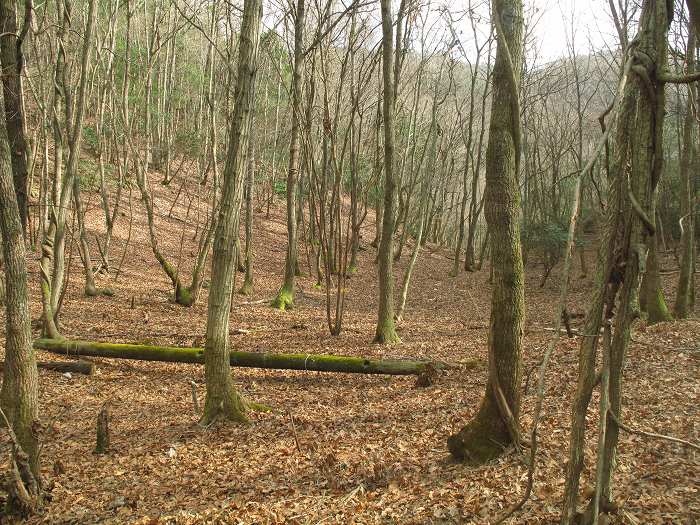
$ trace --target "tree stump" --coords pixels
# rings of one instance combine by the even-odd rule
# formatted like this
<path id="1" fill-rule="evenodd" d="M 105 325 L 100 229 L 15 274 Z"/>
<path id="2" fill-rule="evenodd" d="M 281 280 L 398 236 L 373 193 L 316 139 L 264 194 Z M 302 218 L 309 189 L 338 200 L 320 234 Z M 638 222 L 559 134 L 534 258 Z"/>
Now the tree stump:
<path id="1" fill-rule="evenodd" d="M 98 414 L 96 428 L 96 443 L 95 454 L 104 454 L 108 452 L 110 444 L 109 424 L 109 414 L 107 406 L 104 405 Z"/>

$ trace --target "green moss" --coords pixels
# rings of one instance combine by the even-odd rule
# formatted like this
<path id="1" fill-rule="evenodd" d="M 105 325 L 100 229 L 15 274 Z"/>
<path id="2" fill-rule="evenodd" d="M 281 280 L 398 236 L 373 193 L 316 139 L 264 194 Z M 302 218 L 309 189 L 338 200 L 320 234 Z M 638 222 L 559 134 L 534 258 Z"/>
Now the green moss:
<path id="1" fill-rule="evenodd" d="M 162 267 L 165 272 L 172 281 L 177 281 L 178 279 L 178 275 L 176 269 L 168 262 L 163 260 L 162 263 Z M 179 287 L 179 284 L 175 286 Z"/>
<path id="2" fill-rule="evenodd" d="M 189 287 L 183 287 L 178 285 L 176 288 L 175 297 L 176 303 L 182 306 L 189 307 L 194 304 L 194 297 Z"/>
<path id="3" fill-rule="evenodd" d="M 669 311 L 664 298 L 663 293 L 660 288 L 653 292 L 653 295 L 646 300 L 647 320 L 648 324 L 655 324 L 661 322 L 667 322 L 672 320 L 673 318 Z"/>
<path id="4" fill-rule="evenodd" d="M 252 411 L 260 412 L 265 413 L 269 413 L 273 411 L 273 408 L 269 406 L 262 403 L 250 401 L 246 401 L 245 403 L 248 409 Z"/>
<path id="5" fill-rule="evenodd" d="M 320 354 L 276 354 L 236 351 L 231 351 L 230 356 L 230 365 L 236 367 L 301 370 L 315 370 L 329 372 L 404 375 L 416 375 L 424 369 L 425 362 L 405 360 L 379 360 L 357 357 Z M 204 363 L 204 348 L 182 348 L 153 345 L 151 340 L 144 341 L 144 345 L 130 344 L 102 343 L 83 341 L 64 341 L 49 339 L 39 339 L 34 342 L 34 348 L 75 355 L 170 362 L 195 363 Z"/>
<path id="6" fill-rule="evenodd" d="M 293 292 L 289 290 L 284 287 L 282 287 L 275 298 L 271 303 L 271 307 L 282 310 L 293 309 L 294 307 L 294 296 Z"/>

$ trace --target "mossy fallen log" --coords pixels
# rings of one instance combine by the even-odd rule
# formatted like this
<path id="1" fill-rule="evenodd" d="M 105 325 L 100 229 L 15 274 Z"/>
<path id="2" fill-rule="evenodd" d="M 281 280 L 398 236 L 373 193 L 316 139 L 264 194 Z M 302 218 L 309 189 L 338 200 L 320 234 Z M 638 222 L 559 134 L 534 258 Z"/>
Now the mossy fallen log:
<path id="1" fill-rule="evenodd" d="M 37 367 L 41 369 L 45 369 L 57 372 L 64 373 L 68 372 L 86 375 L 93 375 L 95 371 L 95 366 L 93 362 L 82 361 L 57 362 L 59 361 L 41 362 L 42 361 L 37 362 Z M 4 362 L 0 362 L 0 370 L 4 370 Z"/>
<path id="2" fill-rule="evenodd" d="M 373 359 L 357 357 L 320 354 L 291 354 L 230 351 L 230 365 L 237 367 L 292 370 L 332 372 L 396 375 L 420 375 L 429 364 L 436 368 L 445 368 L 443 364 L 425 361 L 386 359 Z M 34 341 L 34 348 L 61 355 L 82 356 L 167 362 L 191 363 L 204 364 L 204 348 L 174 347 L 131 344 L 123 344 L 70 340 L 39 339 Z"/>

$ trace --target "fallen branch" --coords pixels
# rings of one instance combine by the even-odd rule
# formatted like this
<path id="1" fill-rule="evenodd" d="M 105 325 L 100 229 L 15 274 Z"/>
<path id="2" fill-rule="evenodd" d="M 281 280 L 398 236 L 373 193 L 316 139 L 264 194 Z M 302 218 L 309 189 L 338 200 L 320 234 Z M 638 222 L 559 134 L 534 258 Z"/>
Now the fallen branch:
<path id="1" fill-rule="evenodd" d="M 76 373 L 86 375 L 93 375 L 95 371 L 95 364 L 88 361 L 79 360 L 81 361 L 65 362 L 56 361 L 42 362 L 37 362 L 37 368 L 44 369 L 62 373 L 70 372 L 71 373 Z M 4 362 L 0 362 L 0 370 L 4 370 Z"/>
<path id="2" fill-rule="evenodd" d="M 237 367 L 353 373 L 397 375 L 419 375 L 429 363 L 438 369 L 447 368 L 441 363 L 422 361 L 389 359 L 385 360 L 346 356 L 319 354 L 291 354 L 230 351 L 230 365 Z M 204 364 L 204 349 L 195 347 L 191 348 L 127 344 L 102 343 L 98 342 L 45 339 L 34 340 L 34 348 L 61 355 L 85 356 L 150 361 Z"/>
<path id="3" fill-rule="evenodd" d="M 655 433 L 634 429 L 621 422 L 613 411 L 608 406 L 608 413 L 619 428 L 629 433 L 657 439 L 664 440 L 684 445 L 700 451 L 700 445 L 682 439 Z"/>

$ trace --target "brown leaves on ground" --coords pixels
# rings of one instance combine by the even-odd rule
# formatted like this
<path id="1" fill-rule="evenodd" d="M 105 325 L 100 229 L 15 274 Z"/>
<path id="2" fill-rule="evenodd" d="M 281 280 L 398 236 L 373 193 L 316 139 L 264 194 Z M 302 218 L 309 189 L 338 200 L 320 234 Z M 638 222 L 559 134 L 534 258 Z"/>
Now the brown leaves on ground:
<path id="1" fill-rule="evenodd" d="M 33 523 L 136 523 L 141 524 L 262 523 L 485 523 L 521 496 L 526 484 L 526 463 L 512 452 L 481 468 L 467 468 L 449 461 L 445 438 L 467 421 L 477 409 L 485 386 L 486 369 L 451 369 L 426 388 L 415 388 L 415 378 L 236 369 L 234 381 L 247 398 L 271 406 L 272 412 L 252 412 L 252 425 L 197 427 L 190 386 L 195 381 L 201 404 L 205 392 L 202 366 L 98 359 L 98 372 L 92 377 L 41 371 L 41 406 L 43 422 L 43 469 L 54 483 L 51 503 Z M 450 279 L 451 262 L 446 252 L 425 250 L 419 257 L 400 334 L 404 344 L 388 347 L 372 345 L 376 307 L 374 249 L 361 252 L 359 273 L 350 279 L 343 333 L 337 338 L 327 334 L 323 293 L 312 289 L 314 278 L 300 278 L 295 309 L 286 313 L 270 309 L 262 299 L 272 297 L 280 284 L 285 246 L 282 208 L 271 218 L 255 215 L 255 297 L 237 297 L 231 316 L 232 347 L 248 350 L 346 354 L 362 356 L 428 358 L 453 362 L 485 357 L 490 298 L 487 270 Z M 206 319 L 206 290 L 192 309 L 170 303 L 168 282 L 153 260 L 145 230 L 137 227 L 118 281 L 102 276 L 100 284 L 115 289 L 114 297 L 83 298 L 81 276 L 76 256 L 63 312 L 63 333 L 70 338 L 189 345 L 203 336 Z M 698 363 L 700 322 L 694 320 L 636 328 L 625 372 L 625 419 L 630 426 L 697 441 L 700 433 Z M 695 523 L 700 516 L 698 454 L 677 445 L 622 433 L 615 495 L 622 508 L 618 522 L 636 524 Z M 553 523 L 558 519 L 568 438 L 570 401 L 576 381 L 578 339 L 562 338 L 549 371 L 536 484 L 531 502 L 510 523 Z M 527 320 L 524 349 L 524 376 L 538 363 L 549 338 L 558 284 L 556 275 L 540 290 L 537 268 L 528 268 Z M 176 261 L 181 238 L 192 240 L 193 224 L 160 218 L 157 225 L 163 248 Z M 96 416 L 104 404 L 109 403 L 111 444 L 107 455 L 94 455 Z M 568 309 L 584 312 L 591 290 L 589 281 L 573 281 Z M 585 475 L 591 480 L 597 399 L 592 404 Z M 523 398 L 522 423 L 527 430 L 532 420 L 535 373 Z M 117 224 L 112 258 L 117 261 L 126 240 L 127 219 Z M 37 267 L 33 265 L 32 317 L 39 317 Z M 160 188 L 161 207 L 172 201 L 172 188 Z M 91 218 L 94 232 L 101 231 L 97 210 Z M 185 276 L 192 258 L 186 256 L 181 269 Z M 401 275 L 407 254 L 395 272 Z M 676 276 L 669 275 L 666 284 L 674 285 Z M 141 226 L 144 219 L 140 213 L 134 226 Z M 374 226 L 367 224 L 366 239 Z"/>

